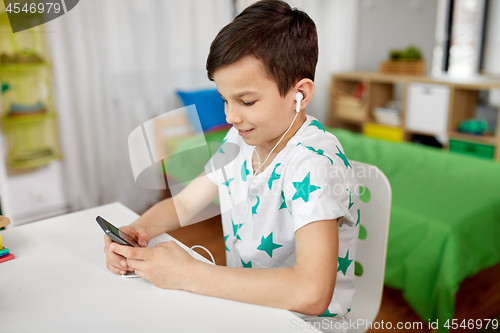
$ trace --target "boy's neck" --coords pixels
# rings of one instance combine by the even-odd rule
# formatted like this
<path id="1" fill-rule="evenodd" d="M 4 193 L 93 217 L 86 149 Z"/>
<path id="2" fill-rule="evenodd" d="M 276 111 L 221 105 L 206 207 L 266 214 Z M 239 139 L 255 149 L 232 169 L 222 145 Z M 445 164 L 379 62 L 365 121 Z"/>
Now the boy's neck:
<path id="1" fill-rule="evenodd" d="M 275 155 L 280 151 L 286 146 L 288 142 L 302 126 L 306 120 L 306 116 L 305 112 L 300 112 L 294 122 L 292 126 L 288 132 L 283 138 L 277 147 L 273 150 L 273 155 Z M 273 140 L 264 143 L 255 147 L 260 157 L 261 156 L 265 156 L 264 159 L 270 153 L 273 148 L 279 141 L 283 133 L 280 136 Z"/>

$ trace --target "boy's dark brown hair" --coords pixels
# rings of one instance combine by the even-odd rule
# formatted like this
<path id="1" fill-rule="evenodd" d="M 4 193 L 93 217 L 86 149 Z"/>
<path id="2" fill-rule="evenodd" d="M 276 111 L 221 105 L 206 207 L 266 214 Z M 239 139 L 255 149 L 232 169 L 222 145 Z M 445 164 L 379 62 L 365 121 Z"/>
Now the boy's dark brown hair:
<path id="1" fill-rule="evenodd" d="M 208 77 L 213 82 L 213 72 L 218 68 L 235 62 L 248 55 L 252 55 L 261 61 L 267 75 L 277 83 L 280 95 L 284 97 L 289 90 L 301 79 L 308 78 L 314 81 L 315 71 L 318 58 L 318 41 L 315 23 L 306 13 L 295 8 L 293 10 L 286 2 L 279 0 L 263 0 L 255 3 L 248 7 L 242 12 L 230 23 L 223 28 L 212 42 L 206 65 Z"/>

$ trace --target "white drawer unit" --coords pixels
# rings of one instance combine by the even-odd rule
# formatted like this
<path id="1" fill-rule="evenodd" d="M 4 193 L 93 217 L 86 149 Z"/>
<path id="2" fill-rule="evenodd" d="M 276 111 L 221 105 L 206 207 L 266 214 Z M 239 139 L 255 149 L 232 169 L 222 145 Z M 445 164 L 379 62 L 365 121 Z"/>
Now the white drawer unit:
<path id="1" fill-rule="evenodd" d="M 443 141 L 447 140 L 446 130 L 447 132 L 448 111 L 450 91 L 449 87 L 445 85 L 410 83 L 408 86 L 406 122 L 406 128 L 411 131 L 415 131 L 425 133 L 436 136 L 438 140 Z"/>

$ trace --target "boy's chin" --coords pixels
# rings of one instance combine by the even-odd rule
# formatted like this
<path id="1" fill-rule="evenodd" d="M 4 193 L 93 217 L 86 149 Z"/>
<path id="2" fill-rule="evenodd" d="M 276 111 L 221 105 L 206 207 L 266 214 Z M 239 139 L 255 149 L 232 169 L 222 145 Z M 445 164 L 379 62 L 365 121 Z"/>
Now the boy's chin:
<path id="1" fill-rule="evenodd" d="M 260 143 L 255 140 L 256 139 L 242 137 L 243 141 L 248 145 L 252 146 L 256 146 Z"/>

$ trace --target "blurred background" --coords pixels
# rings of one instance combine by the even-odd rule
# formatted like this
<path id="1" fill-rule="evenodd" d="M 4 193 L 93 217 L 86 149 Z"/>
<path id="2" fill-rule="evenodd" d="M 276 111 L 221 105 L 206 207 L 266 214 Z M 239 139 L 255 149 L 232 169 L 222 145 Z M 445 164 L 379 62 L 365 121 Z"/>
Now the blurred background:
<path id="1" fill-rule="evenodd" d="M 118 201 L 139 214 L 169 195 L 168 190 L 142 188 L 137 185 L 129 155 L 129 134 L 152 119 L 191 104 L 197 105 L 199 120 L 191 114 L 171 113 L 171 120 L 146 127 L 152 149 L 174 151 L 185 133 L 191 131 L 213 135 L 227 129 L 222 103 L 217 104 L 215 85 L 207 79 L 205 64 L 210 44 L 220 30 L 254 0 L 84 0 L 63 16 L 34 28 L 12 33 L 5 7 L 0 3 L 0 66 L 2 126 L 0 140 L 0 210 L 16 226 L 67 213 Z M 500 235 L 500 214 L 498 210 L 500 144 L 498 109 L 500 102 L 500 0 L 294 0 L 287 3 L 308 13 L 317 25 L 320 52 L 315 81 L 316 91 L 307 111 L 338 136 L 350 158 L 376 165 L 387 174 L 393 188 L 392 238 L 399 211 L 405 224 L 419 214 L 429 224 L 439 220 L 438 207 L 421 205 L 425 191 L 418 197 L 407 196 L 418 180 L 426 179 L 440 185 L 428 191 L 440 195 L 431 199 L 438 202 L 452 192 L 458 197 L 448 200 L 450 211 L 467 206 L 471 199 L 458 190 L 479 193 L 490 200 L 491 205 L 473 202 L 487 218 L 474 211 L 460 211 L 459 221 L 485 225 L 483 218 L 488 219 L 490 235 Z M 424 320 L 435 316 L 401 295 L 387 289 L 384 300 L 394 299 L 392 312 L 396 318 Z M 471 263 L 451 288 L 484 268 L 497 267 L 500 260 L 498 245 L 490 245 L 495 254 L 485 253 L 481 264 Z M 385 281 L 391 287 L 403 290 L 404 273 Z M 379 152 L 382 160 L 370 159 L 370 151 L 363 156 L 361 146 Z M 422 160 L 444 161 L 428 170 L 422 167 Z M 428 173 L 402 173 L 410 164 Z M 500 305 L 500 286 L 489 292 Z M 494 317 L 500 310 L 490 306 L 484 316 Z M 387 262 L 398 262 L 399 257 L 391 257 L 391 237 Z M 500 269 L 488 273 L 500 281 Z M 478 290 L 467 286 L 467 295 L 476 295 Z M 429 299 L 440 302 L 431 289 Z M 471 178 L 472 184 L 465 186 L 462 180 Z M 161 127 L 175 122 L 176 129 Z M 400 157 L 383 154 L 397 151 Z M 492 285 L 488 279 L 481 286 Z M 469 306 L 461 311 L 467 316 Z M 484 172 L 482 180 L 475 177 Z"/>

